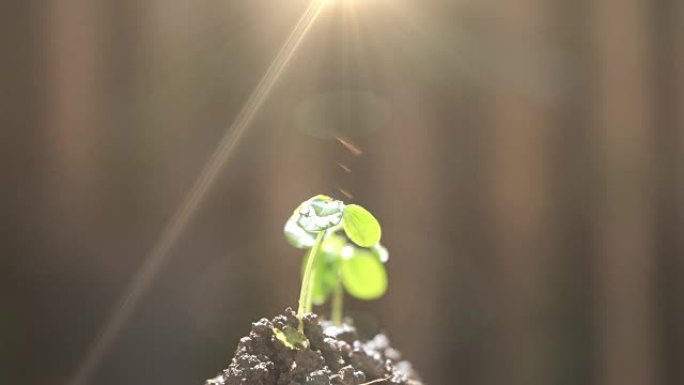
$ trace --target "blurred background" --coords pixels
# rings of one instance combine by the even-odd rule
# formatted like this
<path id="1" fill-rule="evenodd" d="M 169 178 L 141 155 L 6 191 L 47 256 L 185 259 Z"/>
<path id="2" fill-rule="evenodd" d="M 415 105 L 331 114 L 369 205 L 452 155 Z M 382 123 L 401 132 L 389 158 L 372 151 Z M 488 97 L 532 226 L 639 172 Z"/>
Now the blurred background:
<path id="1" fill-rule="evenodd" d="M 347 309 L 366 329 L 383 329 L 429 384 L 560 384 L 637 385 L 684 384 L 684 2 L 676 0 L 476 0 L 328 0 L 201 201 L 168 247 L 150 266 L 149 256 L 213 153 L 308 4 L 305 0 L 29 0 L 3 2 L 1 8 L 0 199 L 0 384 L 73 384 L 100 332 L 118 316 L 122 320 L 80 384 L 199 384 L 227 365 L 239 338 L 248 332 L 251 322 L 296 305 L 302 252 L 286 245 L 281 227 L 298 203 L 321 192 L 368 207 L 383 223 L 383 242 L 390 250 L 390 292 L 378 302 L 347 301 Z M 135 286 L 144 265 L 152 278 Z M 136 300 L 121 307 L 126 292 L 134 292 Z M 335 137 L 353 145 L 352 152 Z"/>

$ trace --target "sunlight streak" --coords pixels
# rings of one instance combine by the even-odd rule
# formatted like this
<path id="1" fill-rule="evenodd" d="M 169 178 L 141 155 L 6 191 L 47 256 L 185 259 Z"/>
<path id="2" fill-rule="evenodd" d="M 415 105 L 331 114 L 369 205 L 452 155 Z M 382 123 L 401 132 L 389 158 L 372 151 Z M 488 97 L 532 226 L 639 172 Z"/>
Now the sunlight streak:
<path id="1" fill-rule="evenodd" d="M 257 113 L 268 97 L 281 74 L 302 42 L 328 0 L 314 0 L 309 5 L 282 46 L 275 58 L 266 71 L 222 139 L 218 147 L 210 158 L 187 195 L 180 205 L 172 218 L 163 230 L 160 237 L 142 263 L 123 295 L 118 305 L 104 325 L 99 334 L 88 349 L 86 354 L 67 384 L 72 385 L 84 385 L 90 382 L 90 378 L 101 362 L 106 353 L 110 350 L 118 334 L 134 311 L 142 295 L 147 289 L 174 246 L 185 229 L 215 181 L 217 176 Z"/>

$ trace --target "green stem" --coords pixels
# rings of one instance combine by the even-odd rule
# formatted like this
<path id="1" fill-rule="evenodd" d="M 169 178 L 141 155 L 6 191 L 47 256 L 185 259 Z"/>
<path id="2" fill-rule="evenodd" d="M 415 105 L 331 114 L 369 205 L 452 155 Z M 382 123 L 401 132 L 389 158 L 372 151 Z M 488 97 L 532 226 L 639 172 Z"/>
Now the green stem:
<path id="1" fill-rule="evenodd" d="M 313 282 L 315 271 L 315 261 L 317 256 L 325 234 L 325 231 L 320 231 L 317 236 L 316 240 L 307 257 L 299 299 L 299 303 L 297 317 L 301 322 L 305 313 L 311 312 L 312 308 L 312 298 Z M 300 322 L 300 329 L 303 328 L 303 323 Z"/>
<path id="2" fill-rule="evenodd" d="M 338 326 L 342 324 L 343 320 L 343 308 L 344 294 L 342 286 L 340 281 L 338 279 L 338 282 L 333 293 L 332 305 L 331 314 L 331 319 L 334 324 Z"/>

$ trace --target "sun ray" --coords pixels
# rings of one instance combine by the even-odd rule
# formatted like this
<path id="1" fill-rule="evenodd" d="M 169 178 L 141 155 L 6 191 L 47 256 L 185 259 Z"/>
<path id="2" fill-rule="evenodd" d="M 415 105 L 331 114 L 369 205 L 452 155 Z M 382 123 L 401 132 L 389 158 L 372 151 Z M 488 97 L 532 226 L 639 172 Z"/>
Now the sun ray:
<path id="1" fill-rule="evenodd" d="M 67 384 L 72 385 L 86 385 L 105 355 L 110 349 L 118 334 L 134 311 L 142 295 L 147 289 L 198 208 L 215 181 L 218 174 L 238 144 L 243 135 L 271 92 L 278 79 L 316 20 L 327 0 L 314 0 L 309 5 L 286 40 L 222 139 L 219 145 L 202 170 L 189 192 L 179 206 L 175 214 L 163 230 L 160 237 L 142 263 L 129 285 L 125 290 L 119 303 L 89 348 Z"/>

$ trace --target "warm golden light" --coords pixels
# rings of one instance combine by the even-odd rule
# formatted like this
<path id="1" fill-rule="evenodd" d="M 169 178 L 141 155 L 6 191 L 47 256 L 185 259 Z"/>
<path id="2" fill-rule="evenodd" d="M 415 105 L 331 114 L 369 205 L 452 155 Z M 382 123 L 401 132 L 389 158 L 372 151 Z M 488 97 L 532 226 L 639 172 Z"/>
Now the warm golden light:
<path id="1" fill-rule="evenodd" d="M 175 214 L 168 223 L 150 253 L 146 256 L 131 283 L 126 289 L 117 307 L 105 324 L 100 334 L 93 342 L 69 383 L 71 385 L 84 385 L 88 383 L 93 372 L 100 364 L 103 357 L 111 348 L 119 333 L 134 311 L 141 297 L 151 283 L 166 260 L 168 255 L 194 216 L 230 156 L 234 152 L 242 137 L 263 105 L 288 64 L 318 17 L 327 0 L 316 0 L 311 2 L 278 52 L 276 56 L 238 114 L 209 160 L 202 170 L 188 194 L 179 206 Z"/>

